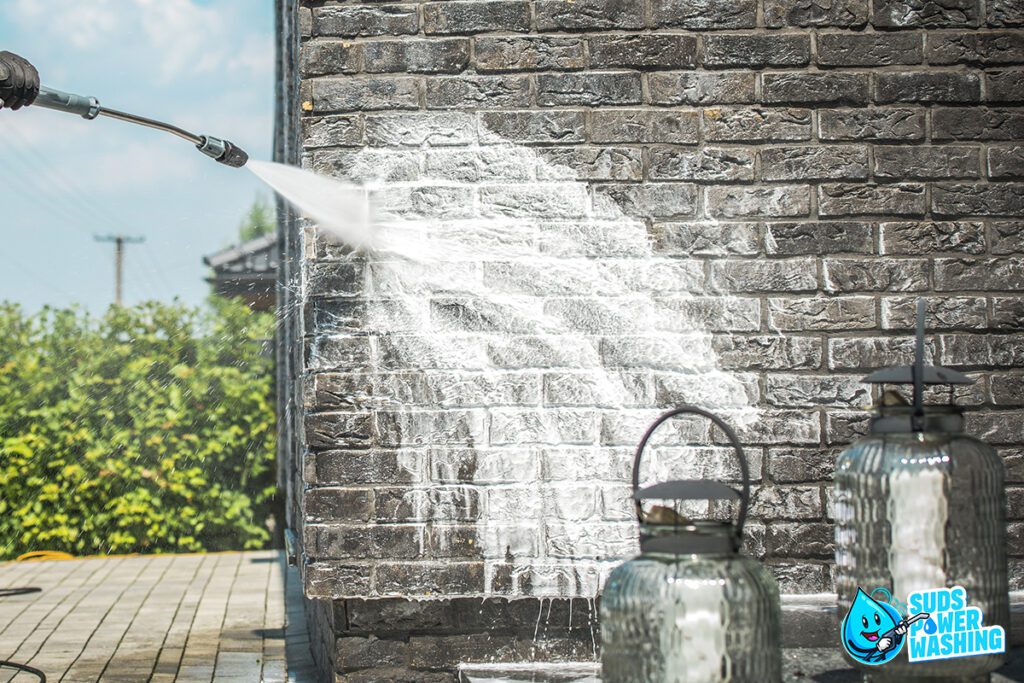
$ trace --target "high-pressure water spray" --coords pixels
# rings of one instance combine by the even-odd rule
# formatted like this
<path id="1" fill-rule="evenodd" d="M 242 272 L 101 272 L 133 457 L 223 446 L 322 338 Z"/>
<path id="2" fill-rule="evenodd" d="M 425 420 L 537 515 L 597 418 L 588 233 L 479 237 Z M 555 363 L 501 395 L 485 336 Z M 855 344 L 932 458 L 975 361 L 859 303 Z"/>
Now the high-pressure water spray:
<path id="1" fill-rule="evenodd" d="M 175 126 L 163 122 L 101 106 L 97 98 L 64 92 L 42 86 L 33 104 L 44 108 L 76 114 L 90 120 L 101 115 L 171 133 L 192 143 L 204 154 L 223 164 L 236 168 L 244 166 L 248 160 L 248 154 L 229 141 L 208 135 L 197 135 Z"/>

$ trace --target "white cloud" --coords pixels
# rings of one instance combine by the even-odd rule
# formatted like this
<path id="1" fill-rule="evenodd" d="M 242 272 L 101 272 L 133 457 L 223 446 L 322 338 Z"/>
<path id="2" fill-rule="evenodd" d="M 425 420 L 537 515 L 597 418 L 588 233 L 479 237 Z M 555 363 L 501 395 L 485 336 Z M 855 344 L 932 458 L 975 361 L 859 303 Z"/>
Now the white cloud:
<path id="1" fill-rule="evenodd" d="M 189 0 L 49 0 L 44 3 L 37 0 L 15 0 L 7 12 L 22 30 L 38 37 L 42 45 L 47 41 L 60 41 L 81 50 L 107 49 L 113 44 L 137 56 L 142 62 L 154 64 L 159 81 L 164 83 L 189 76 L 212 73 L 231 75 L 265 73 L 273 61 L 273 50 L 266 37 L 246 36 L 239 46 L 239 18 L 245 7 L 233 3 L 228 7 L 200 6 Z"/>

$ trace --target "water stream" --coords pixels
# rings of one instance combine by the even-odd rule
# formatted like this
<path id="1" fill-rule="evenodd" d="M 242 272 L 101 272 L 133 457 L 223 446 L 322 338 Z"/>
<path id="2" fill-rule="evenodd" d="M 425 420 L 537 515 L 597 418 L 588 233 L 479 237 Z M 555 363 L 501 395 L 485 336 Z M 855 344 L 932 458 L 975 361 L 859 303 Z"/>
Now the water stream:
<path id="1" fill-rule="evenodd" d="M 532 148 L 502 144 L 452 150 L 343 152 L 345 158 L 313 156 L 311 166 L 334 173 L 344 168 L 346 181 L 291 167 L 253 161 L 247 166 L 316 224 L 323 251 L 336 260 L 307 266 L 305 288 L 348 264 L 356 268 L 358 286 L 348 294 L 359 301 L 357 322 L 344 313 L 322 315 L 316 334 L 328 336 L 369 335 L 374 341 L 372 367 L 351 370 L 369 381 L 347 399 L 353 410 L 377 411 L 391 425 L 400 463 L 416 476 L 401 503 L 414 510 L 414 520 L 442 525 L 472 517 L 487 568 L 486 593 L 594 597 L 611 566 L 635 549 L 635 528 L 625 479 L 636 442 L 646 426 L 667 407 L 686 402 L 722 412 L 741 429 L 755 420 L 756 384 L 747 376 L 720 371 L 709 332 L 730 310 L 732 299 L 707 292 L 702 262 L 658 253 L 643 219 L 625 214 L 619 203 Z M 683 421 L 666 429 L 651 453 L 649 476 L 722 476 L 729 461 L 694 445 L 707 443 L 706 427 Z M 448 540 L 440 535 L 441 556 Z M 411 171 L 406 160 L 419 159 Z"/>

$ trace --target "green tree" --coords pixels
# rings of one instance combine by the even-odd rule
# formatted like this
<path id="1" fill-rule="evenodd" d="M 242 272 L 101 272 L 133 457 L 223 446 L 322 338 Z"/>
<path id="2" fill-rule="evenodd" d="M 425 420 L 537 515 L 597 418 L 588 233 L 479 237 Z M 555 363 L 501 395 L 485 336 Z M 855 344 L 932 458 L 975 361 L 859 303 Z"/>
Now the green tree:
<path id="1" fill-rule="evenodd" d="M 270 537 L 264 524 L 274 491 L 274 416 L 271 402 L 272 362 L 262 347 L 274 328 L 271 314 L 253 312 L 237 301 L 217 300 L 208 310 L 152 302 L 133 307 L 112 307 L 98 320 L 78 310 L 46 310 L 29 316 L 14 304 L 0 303 L 0 556 L 9 558 L 31 550 L 61 550 L 75 554 L 196 551 L 262 547 Z"/>
<path id="2" fill-rule="evenodd" d="M 244 242 L 275 232 L 276 228 L 276 218 L 272 209 L 263 196 L 259 196 L 254 201 L 245 217 L 239 225 L 239 239 Z"/>

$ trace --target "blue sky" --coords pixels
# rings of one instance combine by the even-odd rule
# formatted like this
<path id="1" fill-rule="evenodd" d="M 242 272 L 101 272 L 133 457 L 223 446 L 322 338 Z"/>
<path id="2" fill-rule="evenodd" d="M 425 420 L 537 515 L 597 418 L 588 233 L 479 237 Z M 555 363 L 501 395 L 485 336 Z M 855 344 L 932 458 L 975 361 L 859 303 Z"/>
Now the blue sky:
<path id="1" fill-rule="evenodd" d="M 145 244 L 126 247 L 125 302 L 155 299 L 200 303 L 208 293 L 202 257 L 234 242 L 238 224 L 256 195 L 272 196 L 249 172 L 215 163 L 175 136 L 100 117 L 93 121 L 32 106 L 18 111 L 0 110 L 0 300 L 12 300 L 33 311 L 45 304 L 63 306 L 75 303 L 101 313 L 113 299 L 113 245 L 96 243 L 92 235 L 118 232 L 146 237 Z M 207 133 L 234 141 L 255 158 L 269 159 L 272 148 L 274 73 L 273 0 L 0 0 L 0 47 L 23 55 L 38 67 L 43 85 L 97 97 L 103 105 L 164 120 L 198 133 Z"/>

